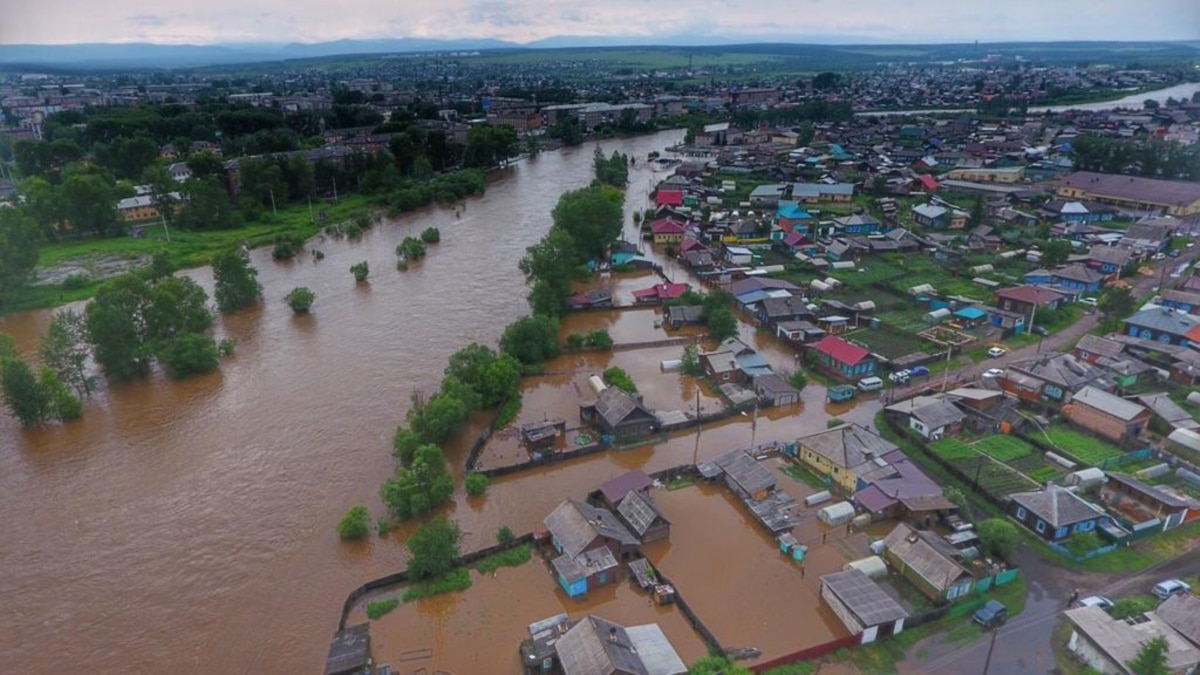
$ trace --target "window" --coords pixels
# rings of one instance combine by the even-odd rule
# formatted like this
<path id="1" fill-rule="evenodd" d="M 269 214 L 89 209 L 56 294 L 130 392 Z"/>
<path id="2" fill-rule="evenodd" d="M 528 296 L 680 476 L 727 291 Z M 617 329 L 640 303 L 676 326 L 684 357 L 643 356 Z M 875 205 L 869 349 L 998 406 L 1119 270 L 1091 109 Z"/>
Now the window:
<path id="1" fill-rule="evenodd" d="M 1069 532 L 1069 529 L 1065 527 L 1059 527 L 1055 532 L 1054 539 L 1060 539 L 1066 537 Z"/>
<path id="2" fill-rule="evenodd" d="M 1026 508 L 1022 507 L 1018 507 L 1016 514 L 1018 519 L 1024 520 L 1027 514 Z"/>
<path id="3" fill-rule="evenodd" d="M 1046 529 L 1046 524 L 1044 521 L 1038 520 L 1036 524 L 1035 528 L 1038 533 L 1044 533 Z"/>

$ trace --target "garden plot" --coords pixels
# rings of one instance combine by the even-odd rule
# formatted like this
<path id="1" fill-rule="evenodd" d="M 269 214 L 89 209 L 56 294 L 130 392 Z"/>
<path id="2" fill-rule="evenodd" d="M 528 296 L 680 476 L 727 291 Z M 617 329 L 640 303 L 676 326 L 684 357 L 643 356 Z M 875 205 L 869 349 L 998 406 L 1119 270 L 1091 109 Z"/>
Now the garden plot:
<path id="1" fill-rule="evenodd" d="M 930 447 L 935 454 L 978 483 L 979 487 L 994 497 L 1001 498 L 1012 493 L 1036 489 L 1038 485 L 1006 464 L 998 461 L 989 454 L 958 439 L 950 438 L 934 442 Z M 1000 445 L 988 447 L 994 452 L 1003 452 Z M 1008 454 L 1014 452 L 1013 448 L 1008 448 Z"/>

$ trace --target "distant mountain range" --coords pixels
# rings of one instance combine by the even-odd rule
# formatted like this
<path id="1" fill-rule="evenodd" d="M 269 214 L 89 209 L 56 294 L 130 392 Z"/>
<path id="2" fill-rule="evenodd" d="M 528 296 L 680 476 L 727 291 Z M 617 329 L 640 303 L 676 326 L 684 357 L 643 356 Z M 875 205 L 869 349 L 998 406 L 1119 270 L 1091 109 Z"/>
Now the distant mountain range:
<path id="1" fill-rule="evenodd" d="M 747 37 L 716 38 L 679 35 L 650 37 L 557 36 L 526 43 L 517 43 L 494 39 L 467 39 L 445 40 L 418 38 L 376 39 L 347 39 L 315 43 L 263 43 L 188 45 L 170 45 L 147 43 L 89 43 L 54 45 L 22 44 L 0 45 L 0 68 L 38 68 L 76 70 L 173 68 L 239 64 L 328 57 L 341 55 L 498 50 L 640 47 L 695 47 L 699 49 L 739 46 L 758 53 L 777 46 L 784 53 L 850 50 L 856 45 L 879 48 L 900 45 L 858 36 L 822 34 L 818 36 L 797 36 L 791 39 L 774 38 L 770 43 Z M 1195 53 L 1196 44 L 1187 42 L 1157 43 L 1076 42 L 1072 43 L 1018 43 L 976 45 L 974 49 L 994 50 L 1003 47 L 1026 47 L 1036 51 L 1050 45 L 1098 48 L 1102 50 L 1133 46 L 1158 51 Z M 934 48 L 952 45 L 928 45 Z"/>

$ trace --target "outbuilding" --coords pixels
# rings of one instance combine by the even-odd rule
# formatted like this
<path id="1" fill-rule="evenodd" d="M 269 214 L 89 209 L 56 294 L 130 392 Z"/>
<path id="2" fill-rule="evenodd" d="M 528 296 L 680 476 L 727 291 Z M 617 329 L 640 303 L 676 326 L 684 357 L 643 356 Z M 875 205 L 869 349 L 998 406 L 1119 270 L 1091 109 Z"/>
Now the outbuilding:
<path id="1" fill-rule="evenodd" d="M 873 642 L 878 637 L 884 637 L 900 633 L 908 614 L 900 605 L 860 569 L 852 569 L 822 576 L 821 597 L 851 633 L 862 633 L 862 644 Z"/>

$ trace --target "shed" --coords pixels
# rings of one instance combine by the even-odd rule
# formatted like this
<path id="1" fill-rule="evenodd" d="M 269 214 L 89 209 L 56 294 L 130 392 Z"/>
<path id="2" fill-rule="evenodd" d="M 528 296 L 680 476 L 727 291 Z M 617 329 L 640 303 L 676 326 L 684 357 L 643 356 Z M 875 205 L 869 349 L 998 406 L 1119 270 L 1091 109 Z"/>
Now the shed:
<path id="1" fill-rule="evenodd" d="M 1187 395 L 1186 400 L 1187 402 L 1200 407 L 1200 392 L 1194 391 Z"/>
<path id="2" fill-rule="evenodd" d="M 850 522 L 855 514 L 855 507 L 849 502 L 843 501 L 822 508 L 818 513 L 818 518 L 827 525 L 832 526 L 839 526 Z"/>
<path id="3" fill-rule="evenodd" d="M 370 644 L 369 625 L 364 623 L 340 630 L 335 634 L 329 649 L 325 670 L 325 675 L 357 675 L 370 670 Z"/>
<path id="4" fill-rule="evenodd" d="M 861 570 L 851 569 L 822 576 L 821 596 L 851 633 L 862 633 L 861 643 L 873 642 L 877 637 L 899 633 L 908 614 L 900 605 Z"/>
<path id="5" fill-rule="evenodd" d="M 1200 433 L 1189 429 L 1177 429 L 1168 435 L 1167 440 L 1183 449 L 1196 453 L 1200 453 Z"/>
<path id="6" fill-rule="evenodd" d="M 1065 483 L 1069 486 L 1079 486 L 1083 489 L 1087 489 L 1105 482 L 1105 474 L 1103 470 L 1094 467 L 1090 467 L 1070 473 L 1065 476 Z"/>
<path id="7" fill-rule="evenodd" d="M 888 573 L 886 564 L 881 557 L 874 555 L 845 563 L 842 570 L 854 569 L 858 569 L 873 579 L 877 579 L 886 577 Z"/>
<path id="8" fill-rule="evenodd" d="M 935 288 L 929 284 L 921 284 L 909 288 L 907 292 L 911 295 L 931 294 L 935 293 Z"/>
<path id="9" fill-rule="evenodd" d="M 941 308 L 927 312 L 924 316 L 924 320 L 928 323 L 938 323 L 947 318 L 952 314 L 951 310 L 947 308 Z"/>

